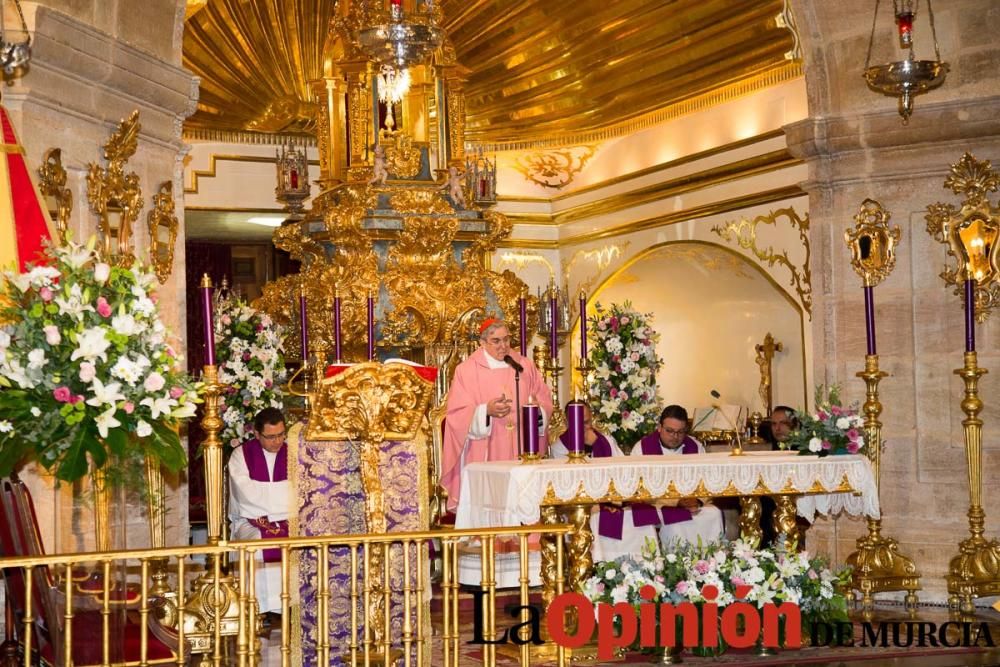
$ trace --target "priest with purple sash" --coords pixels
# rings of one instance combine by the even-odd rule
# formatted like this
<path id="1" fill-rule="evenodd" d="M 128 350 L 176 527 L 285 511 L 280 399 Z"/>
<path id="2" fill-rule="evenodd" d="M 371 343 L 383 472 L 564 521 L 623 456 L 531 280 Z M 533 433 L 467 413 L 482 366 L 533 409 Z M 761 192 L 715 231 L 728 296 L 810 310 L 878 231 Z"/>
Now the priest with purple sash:
<path id="1" fill-rule="evenodd" d="M 676 542 L 681 540 L 706 543 L 719 540 L 723 534 L 722 512 L 715 506 L 696 498 L 682 498 L 674 505 L 655 507 L 647 505 L 633 505 L 633 516 L 637 526 L 640 522 L 653 521 L 660 524 L 660 541 L 667 550 Z M 704 453 L 703 445 L 695 439 L 687 435 L 688 423 L 688 414 L 681 405 L 669 405 L 662 411 L 656 431 L 642 438 L 632 451 L 632 456 L 668 455 L 693 455 Z"/>
<path id="2" fill-rule="evenodd" d="M 612 560 L 622 556 L 640 556 L 648 539 L 656 545 L 659 520 L 655 509 L 646 505 L 635 506 L 641 511 L 637 515 L 631 506 L 624 507 L 608 504 L 603 504 L 591 514 L 591 529 L 595 537 L 592 549 L 592 556 L 595 561 Z M 584 445 L 586 453 L 594 458 L 625 457 L 612 436 L 599 432 L 593 427 L 592 412 L 589 405 L 584 406 Z M 569 434 L 565 432 L 551 448 L 553 458 L 559 459 L 567 457 L 569 447 Z"/>
<path id="3" fill-rule="evenodd" d="M 285 441 L 286 431 L 284 416 L 277 408 L 266 408 L 255 415 L 254 426 L 257 437 L 234 449 L 230 457 L 228 466 L 230 494 L 229 507 L 232 540 L 270 539 L 288 537 L 288 520 L 290 505 L 290 487 L 288 479 L 288 449 Z M 261 612 L 281 613 L 281 586 L 280 549 L 262 549 L 257 555 L 264 562 L 256 568 L 255 587 Z"/>

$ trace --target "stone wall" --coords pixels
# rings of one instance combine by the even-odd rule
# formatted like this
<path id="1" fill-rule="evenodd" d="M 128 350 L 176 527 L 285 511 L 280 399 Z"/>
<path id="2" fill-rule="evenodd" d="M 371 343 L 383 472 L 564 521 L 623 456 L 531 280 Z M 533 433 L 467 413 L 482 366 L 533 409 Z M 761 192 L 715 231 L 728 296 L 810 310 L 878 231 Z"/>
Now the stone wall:
<path id="1" fill-rule="evenodd" d="M 181 140 L 182 121 L 195 110 L 197 79 L 181 68 L 180 37 L 183 26 L 183 0 L 145 0 L 139 12 L 133 0 L 55 0 L 43 3 L 22 2 L 32 39 L 32 59 L 26 75 L 4 88 L 3 99 L 25 148 L 30 169 L 37 169 L 47 148 L 60 147 L 74 201 L 71 227 L 76 240 L 85 240 L 96 231 L 96 218 L 87 204 L 86 171 L 89 162 L 103 163 L 103 145 L 121 120 L 138 108 L 142 127 L 137 152 L 127 165 L 139 176 L 145 206 L 135 228 L 136 256 L 145 257 L 148 240 L 145 221 L 154 195 L 163 181 L 173 181 L 178 217 L 183 221 L 182 161 L 187 149 Z M 37 504 L 46 548 L 51 552 L 90 550 L 94 542 L 89 504 L 65 484 L 57 488 L 52 479 L 29 470 L 27 478 Z M 184 225 L 178 238 L 172 275 L 160 290 L 160 310 L 179 350 L 185 349 Z M 188 534 L 186 492 L 183 481 L 173 479 L 168 500 L 168 544 L 186 544 Z M 137 524 L 129 531 L 129 546 L 149 543 L 140 512 L 130 512 Z"/>
<path id="2" fill-rule="evenodd" d="M 963 331 L 961 302 L 938 276 L 945 263 L 945 249 L 926 233 L 925 210 L 933 202 L 959 203 L 960 198 L 941 186 L 951 166 L 967 151 L 1000 166 L 1000 120 L 998 116 L 1000 77 L 995 67 L 1000 54 L 990 37 L 1000 26 L 1000 6 L 986 0 L 958 0 L 934 5 L 941 55 L 952 67 L 942 88 L 916 98 L 915 112 L 907 126 L 896 112 L 896 100 L 868 90 L 862 77 L 874 3 L 858 0 L 836 3 L 792 0 L 802 40 L 810 108 L 809 118 L 785 127 L 791 152 L 807 160 L 810 178 L 805 182 L 812 225 L 814 308 L 814 374 L 817 382 L 843 382 L 851 399 L 863 399 L 863 385 L 853 374 L 863 368 L 865 349 L 863 297 L 860 279 L 853 273 L 843 235 L 866 196 L 880 201 L 903 231 L 895 272 L 875 290 L 881 368 L 892 375 L 881 383 L 885 447 L 882 481 L 884 533 L 901 541 L 901 551 L 914 558 L 923 576 L 923 600 L 944 600 L 947 564 L 968 532 L 966 512 L 969 499 L 961 413 L 962 381 L 951 372 L 962 365 Z M 995 371 L 981 381 L 984 412 L 983 476 L 988 538 L 1000 534 L 1000 514 L 993 480 L 1000 471 L 1000 455 L 995 434 L 1000 426 L 1000 366 L 998 314 L 978 329 L 979 365 Z M 821 548 L 842 562 L 865 527 L 861 521 L 819 521 L 810 532 L 809 548 Z M 882 3 L 872 64 L 901 59 L 891 18 L 891 3 Z M 920 12 L 915 30 L 918 58 L 933 56 L 927 12 Z"/>

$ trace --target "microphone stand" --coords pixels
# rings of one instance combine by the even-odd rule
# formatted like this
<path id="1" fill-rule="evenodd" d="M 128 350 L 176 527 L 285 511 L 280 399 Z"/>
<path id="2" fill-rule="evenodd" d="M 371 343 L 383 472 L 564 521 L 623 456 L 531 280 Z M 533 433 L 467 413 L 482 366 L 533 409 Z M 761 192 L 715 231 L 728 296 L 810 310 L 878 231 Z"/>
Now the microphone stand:
<path id="1" fill-rule="evenodd" d="M 729 425 L 733 428 L 735 436 L 736 444 L 731 450 L 730 456 L 743 456 L 744 454 L 742 446 L 742 442 L 739 428 L 733 422 L 719 405 L 713 405 L 712 407 L 722 414 Z"/>

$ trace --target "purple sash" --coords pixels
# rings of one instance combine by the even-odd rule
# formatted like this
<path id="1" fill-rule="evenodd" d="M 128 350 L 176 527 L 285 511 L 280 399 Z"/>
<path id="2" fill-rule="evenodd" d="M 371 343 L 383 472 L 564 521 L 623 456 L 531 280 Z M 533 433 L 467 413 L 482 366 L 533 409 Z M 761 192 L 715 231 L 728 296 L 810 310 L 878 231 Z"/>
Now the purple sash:
<path id="1" fill-rule="evenodd" d="M 242 449 L 244 458 L 251 480 L 259 482 L 278 482 L 287 480 L 287 444 L 283 444 L 277 454 L 274 470 L 274 479 L 270 479 L 267 463 L 261 443 L 256 438 L 243 444 Z M 265 516 L 247 520 L 259 530 L 262 539 L 272 539 L 288 537 L 289 531 L 288 520 L 273 522 Z M 263 549 L 262 555 L 264 562 L 280 562 L 281 558 L 280 549 Z"/>
<path id="2" fill-rule="evenodd" d="M 656 525 L 661 523 L 655 508 L 649 505 L 633 505 L 632 510 L 635 526 Z M 692 520 L 692 515 L 689 510 L 679 507 L 661 507 L 662 525 L 668 525 Z M 642 438 L 640 445 L 643 455 L 663 455 L 664 448 L 660 440 L 658 432 L 654 432 Z M 684 455 L 699 453 L 696 440 L 687 435 L 682 443 L 681 450 Z"/>

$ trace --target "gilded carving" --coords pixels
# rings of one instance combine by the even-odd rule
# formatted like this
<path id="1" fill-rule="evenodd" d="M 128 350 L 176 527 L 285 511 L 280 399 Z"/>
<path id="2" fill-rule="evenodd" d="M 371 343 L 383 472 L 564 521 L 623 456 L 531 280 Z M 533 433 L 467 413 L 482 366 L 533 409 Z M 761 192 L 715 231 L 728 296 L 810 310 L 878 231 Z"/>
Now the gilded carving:
<path id="1" fill-rule="evenodd" d="M 450 161 L 464 161 L 465 116 L 465 94 L 460 81 L 456 79 L 450 79 L 447 98 L 447 113 L 449 133 Z"/>
<path id="2" fill-rule="evenodd" d="M 370 91 L 366 72 L 362 71 L 348 77 L 349 116 L 351 167 L 365 166 L 360 164 L 368 150 L 369 122 Z M 355 160 L 359 160 L 359 164 L 355 164 Z"/>
<path id="3" fill-rule="evenodd" d="M 43 163 L 39 168 L 39 188 L 42 195 L 53 199 L 56 205 L 55 214 L 53 218 L 59 237 L 63 237 L 68 229 L 73 205 L 73 198 L 72 191 L 66 187 L 67 179 L 67 172 L 62 164 L 60 148 L 50 148 L 44 155 Z"/>
<path id="4" fill-rule="evenodd" d="M 563 283 L 568 285 L 572 269 L 578 260 L 593 262 L 598 269 L 589 276 L 579 282 L 578 289 L 588 293 L 600 277 L 602 272 L 618 259 L 624 256 L 625 252 L 630 245 L 630 240 L 606 244 L 597 248 L 585 250 L 576 250 L 569 262 L 565 264 L 563 271 Z"/>
<path id="5" fill-rule="evenodd" d="M 751 251 L 757 259 L 771 267 L 779 264 L 790 272 L 790 284 L 796 292 L 805 311 L 811 320 L 812 294 L 810 261 L 809 218 L 807 213 L 801 218 L 793 208 L 789 207 L 772 211 L 767 215 L 757 216 L 751 220 L 741 219 L 735 222 L 728 222 L 723 226 L 714 226 L 711 231 L 727 241 L 735 242 L 742 248 Z M 782 218 L 787 219 L 788 224 L 799 233 L 800 240 L 805 253 L 801 266 L 797 266 L 790 258 L 787 250 L 778 251 L 773 246 L 759 247 L 757 241 L 757 226 L 763 224 L 777 226 Z"/>
<path id="6" fill-rule="evenodd" d="M 88 198 L 91 208 L 99 217 L 98 227 L 100 250 L 106 260 L 122 267 L 130 267 L 134 261 L 132 232 L 143 205 L 142 194 L 137 173 L 125 171 L 127 162 L 137 151 L 138 137 L 141 126 L 138 121 L 139 113 L 137 109 L 127 119 L 122 120 L 104 147 L 104 156 L 107 166 L 103 168 L 95 163 L 90 163 L 87 178 Z"/>
<path id="7" fill-rule="evenodd" d="M 951 204 L 935 203 L 928 206 L 926 218 L 928 233 L 947 247 L 947 254 L 954 265 L 943 270 L 939 276 L 948 284 L 954 286 L 954 292 L 964 299 L 964 281 L 971 276 L 975 281 L 975 313 L 977 322 L 985 322 L 1000 299 L 1000 287 L 997 252 L 997 246 L 1000 239 L 1000 207 L 993 206 L 987 198 L 987 192 L 996 192 L 1000 184 L 1000 174 L 993 170 L 989 161 L 980 161 L 966 152 L 957 164 L 953 164 L 943 186 L 965 197 L 959 209 Z"/>
<path id="8" fill-rule="evenodd" d="M 572 182 L 575 177 L 595 154 L 597 150 L 597 145 L 585 145 L 572 147 L 533 152 L 526 155 L 518 156 L 513 167 L 529 181 L 544 187 L 556 189 L 564 187 Z"/>
<path id="9" fill-rule="evenodd" d="M 390 138 L 389 133 L 380 130 L 380 145 L 384 146 L 387 168 L 388 172 L 399 178 L 407 179 L 415 177 L 420 173 L 421 159 L 421 153 L 419 149 L 413 146 L 413 138 L 405 132 L 395 132 Z"/>
<path id="10" fill-rule="evenodd" d="M 862 203 L 858 213 L 855 217 L 856 226 L 845 231 L 845 240 L 852 252 L 852 266 L 861 278 L 865 287 L 874 287 L 884 280 L 893 270 L 895 263 L 895 247 L 899 240 L 901 232 L 898 226 L 888 225 L 890 215 L 878 201 L 866 198 Z"/>
<path id="11" fill-rule="evenodd" d="M 171 274 L 174 256 L 175 246 L 179 228 L 179 223 L 175 211 L 175 205 L 171 181 L 166 181 L 161 184 L 159 192 L 153 196 L 153 208 L 147 215 L 147 225 L 149 237 L 149 260 L 161 284 L 165 283 Z"/>
<path id="12" fill-rule="evenodd" d="M 245 126 L 248 130 L 273 133 L 282 132 L 314 132 L 316 127 L 317 109 L 315 103 L 303 101 L 297 95 L 287 94 L 271 101 L 259 115 L 247 122 Z"/>

